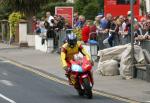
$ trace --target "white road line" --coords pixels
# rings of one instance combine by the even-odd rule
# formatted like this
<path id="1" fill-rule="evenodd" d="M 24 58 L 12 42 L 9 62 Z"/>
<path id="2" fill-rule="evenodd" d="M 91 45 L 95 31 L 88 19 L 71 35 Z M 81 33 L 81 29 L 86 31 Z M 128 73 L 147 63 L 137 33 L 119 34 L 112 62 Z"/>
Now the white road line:
<path id="1" fill-rule="evenodd" d="M 7 60 L 5 61 L 0 61 L 0 63 L 7 63 L 11 62 Z"/>
<path id="2" fill-rule="evenodd" d="M 0 93 L 0 97 L 11 103 L 16 103 L 16 102 L 8 98 Z"/>

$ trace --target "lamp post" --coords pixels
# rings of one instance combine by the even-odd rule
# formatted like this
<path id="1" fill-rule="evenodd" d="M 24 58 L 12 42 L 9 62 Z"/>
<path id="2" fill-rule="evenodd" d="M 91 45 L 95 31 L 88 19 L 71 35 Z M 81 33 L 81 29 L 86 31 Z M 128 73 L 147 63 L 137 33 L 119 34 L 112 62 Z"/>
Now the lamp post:
<path id="1" fill-rule="evenodd" d="M 136 76 L 136 72 L 134 64 L 134 59 L 135 61 L 134 56 L 134 27 L 133 29 L 134 21 L 134 16 L 133 3 L 134 5 L 133 1 L 135 0 L 130 0 L 130 4 L 131 18 L 131 54 L 132 62 L 132 66 L 131 70 L 132 76 L 134 79 Z"/>

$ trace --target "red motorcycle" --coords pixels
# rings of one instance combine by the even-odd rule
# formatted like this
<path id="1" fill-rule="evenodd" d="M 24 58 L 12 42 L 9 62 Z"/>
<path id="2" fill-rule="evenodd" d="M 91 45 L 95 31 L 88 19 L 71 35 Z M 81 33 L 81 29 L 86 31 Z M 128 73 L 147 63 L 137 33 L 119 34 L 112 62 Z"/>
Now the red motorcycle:
<path id="1" fill-rule="evenodd" d="M 92 88 L 94 83 L 91 70 L 92 70 L 92 66 L 91 62 L 86 59 L 86 57 L 81 58 L 83 59 L 77 61 L 73 60 L 70 61 L 71 65 L 71 66 L 70 70 L 69 75 L 68 77 L 71 83 L 77 91 L 80 97 L 81 96 L 85 96 L 83 95 L 87 96 L 87 98 L 91 99 L 93 97 L 92 92 Z"/>

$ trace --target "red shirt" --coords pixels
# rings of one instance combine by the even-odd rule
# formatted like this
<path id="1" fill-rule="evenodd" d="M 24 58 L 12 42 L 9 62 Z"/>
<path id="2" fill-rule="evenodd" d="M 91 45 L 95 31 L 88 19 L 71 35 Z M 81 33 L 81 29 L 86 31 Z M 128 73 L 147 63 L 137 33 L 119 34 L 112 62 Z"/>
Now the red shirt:
<path id="1" fill-rule="evenodd" d="M 90 30 L 90 26 L 85 25 L 82 29 L 82 39 L 85 43 L 88 42 Z"/>

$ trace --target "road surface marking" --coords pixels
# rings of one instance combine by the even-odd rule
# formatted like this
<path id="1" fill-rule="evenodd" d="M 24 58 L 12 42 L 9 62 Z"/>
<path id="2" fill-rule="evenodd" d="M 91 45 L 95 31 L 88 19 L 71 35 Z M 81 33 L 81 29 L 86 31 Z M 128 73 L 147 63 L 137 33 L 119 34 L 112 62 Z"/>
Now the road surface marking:
<path id="1" fill-rule="evenodd" d="M 11 61 L 5 60 L 4 61 L 0 61 L 0 63 L 9 63 Z"/>
<path id="2" fill-rule="evenodd" d="M 14 85 L 11 81 L 5 80 L 0 80 L 0 84 L 1 83 L 7 86 L 14 86 Z"/>
<path id="3" fill-rule="evenodd" d="M 3 72 L 2 75 L 7 76 L 9 75 L 5 72 Z"/>
<path id="4" fill-rule="evenodd" d="M 0 93 L 0 97 L 11 103 L 16 103 L 16 102 L 8 98 Z"/>
<path id="5" fill-rule="evenodd" d="M 46 78 L 50 80 L 52 80 L 59 83 L 69 86 L 70 86 L 67 81 L 64 81 L 57 78 L 44 73 L 34 69 L 32 67 L 28 67 L 13 61 L 9 61 L 9 63 L 10 63 L 24 69 L 34 73 L 41 76 Z M 130 100 L 130 99 L 117 96 L 107 93 L 105 93 L 101 91 L 99 91 L 93 90 L 93 93 L 99 95 L 114 99 L 122 101 L 129 103 L 141 103 L 133 100 Z"/>

